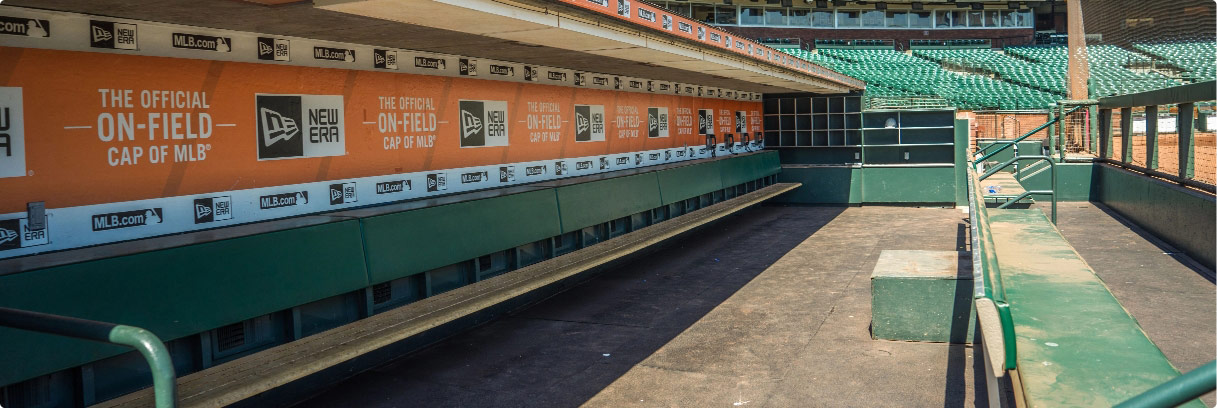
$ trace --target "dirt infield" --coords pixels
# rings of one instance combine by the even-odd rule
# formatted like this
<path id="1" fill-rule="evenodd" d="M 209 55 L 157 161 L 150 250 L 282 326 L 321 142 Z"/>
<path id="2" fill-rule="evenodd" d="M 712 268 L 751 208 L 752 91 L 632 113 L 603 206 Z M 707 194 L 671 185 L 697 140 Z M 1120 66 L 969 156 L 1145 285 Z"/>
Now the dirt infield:
<path id="1" fill-rule="evenodd" d="M 1033 130 L 1047 120 L 1047 114 L 1023 113 L 988 113 L 960 112 L 957 118 L 970 120 L 972 149 L 976 149 L 976 140 L 989 138 L 1002 139 L 1012 139 Z M 1217 185 L 1217 137 L 1214 132 L 1196 132 L 1195 141 L 1195 149 L 1194 180 Z M 1165 173 L 1179 174 L 1178 133 L 1160 133 L 1158 139 L 1158 170 Z M 1080 151 L 1070 150 L 1071 154 L 1092 154 L 1097 156 L 1099 152 L 1089 152 L 1090 139 L 1086 136 L 1087 127 L 1084 115 L 1074 114 L 1065 122 L 1067 141 L 1071 141 Z M 1144 134 L 1134 134 L 1132 138 L 1133 151 L 1130 163 L 1147 168 L 1146 138 Z M 1121 148 L 1122 140 L 1121 131 L 1118 125 L 1113 127 L 1113 137 L 1112 158 L 1121 160 Z M 1044 129 L 1027 140 L 1041 140 L 1048 135 Z M 1120 116 L 1117 111 L 1111 120 L 1119 124 Z"/>
<path id="2" fill-rule="evenodd" d="M 1217 185 L 1217 140 L 1214 133 L 1197 133 L 1195 140 L 1195 149 L 1194 180 Z M 1178 174 L 1179 168 L 1178 145 L 1178 134 L 1160 134 L 1158 142 L 1159 171 L 1172 174 Z M 1140 134 L 1132 137 L 1133 152 L 1131 163 L 1140 166 L 1146 167 L 1146 135 Z M 1113 138 L 1113 158 L 1121 160 L 1122 138 L 1117 135 Z"/>

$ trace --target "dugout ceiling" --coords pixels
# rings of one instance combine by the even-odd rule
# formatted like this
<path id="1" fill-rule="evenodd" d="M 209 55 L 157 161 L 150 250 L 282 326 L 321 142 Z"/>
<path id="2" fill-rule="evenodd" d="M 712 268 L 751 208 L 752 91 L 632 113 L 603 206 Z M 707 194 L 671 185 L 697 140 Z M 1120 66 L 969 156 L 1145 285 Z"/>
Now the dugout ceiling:
<path id="1" fill-rule="evenodd" d="M 610 74 L 632 76 L 765 93 L 790 92 L 842 93 L 862 88 L 861 82 L 799 60 L 780 60 L 785 56 L 746 40 L 727 40 L 731 35 L 632 1 L 623 16 L 616 0 L 601 0 L 604 10 L 596 10 L 597 2 L 523 0 L 519 2 L 484 0 L 320 0 L 271 5 L 242 1 L 149 0 L 134 2 L 118 0 L 8 0 L 8 5 L 216 28 L 488 58 Z M 650 28 L 643 16 L 656 20 Z M 661 18 L 671 30 L 659 28 Z"/>

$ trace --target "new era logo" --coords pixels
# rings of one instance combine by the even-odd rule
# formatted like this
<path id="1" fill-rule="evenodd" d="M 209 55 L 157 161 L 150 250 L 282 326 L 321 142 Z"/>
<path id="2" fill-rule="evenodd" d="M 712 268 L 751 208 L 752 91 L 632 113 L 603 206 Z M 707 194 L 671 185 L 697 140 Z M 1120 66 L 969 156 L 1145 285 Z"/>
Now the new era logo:
<path id="1" fill-rule="evenodd" d="M 714 135 L 713 110 L 701 109 L 698 112 L 698 133 L 704 135 Z"/>
<path id="2" fill-rule="evenodd" d="M 194 212 L 194 220 L 195 224 L 207 223 L 217 221 L 228 220 L 232 218 L 232 204 L 231 197 L 227 196 L 202 198 L 193 200 Z"/>
<path id="3" fill-rule="evenodd" d="M 477 147 L 508 146 L 507 104 L 505 101 L 488 101 L 460 100 L 458 104 L 460 112 L 461 147 Z"/>
<path id="4" fill-rule="evenodd" d="M 101 42 L 108 41 L 112 39 L 113 37 L 110 31 L 104 28 L 97 26 L 92 27 L 92 41 L 96 43 Z"/>
<path id="5" fill-rule="evenodd" d="M 137 24 L 119 23 L 107 21 L 90 20 L 90 46 L 94 48 L 120 49 L 127 50 L 137 50 Z"/>
<path id="6" fill-rule="evenodd" d="M 669 124 L 668 107 L 652 107 L 648 109 L 648 137 L 656 138 L 669 136 Z"/>
<path id="7" fill-rule="evenodd" d="M 435 192 L 439 191 L 446 190 L 446 173 L 431 173 L 433 174 L 428 174 L 426 179 L 427 183 L 426 190 L 429 192 Z"/>
<path id="8" fill-rule="evenodd" d="M 263 134 L 263 141 L 265 146 L 269 147 L 281 141 L 289 140 L 299 134 L 299 130 L 295 119 L 290 118 L 270 109 L 264 108 L 260 108 L 259 110 Z"/>
<path id="9" fill-rule="evenodd" d="M 460 58 L 458 61 L 458 70 L 460 75 L 469 76 L 478 76 L 477 67 L 477 59 L 470 59 Z"/>
<path id="10" fill-rule="evenodd" d="M 331 205 L 336 205 L 357 202 L 356 187 L 356 182 L 351 182 L 347 183 L 329 184 L 329 199 Z"/>
<path id="11" fill-rule="evenodd" d="M 45 225 L 40 229 L 31 229 L 27 218 L 16 219 L 0 220 L 0 251 L 49 244 L 49 235 L 48 230 Z"/>
<path id="12" fill-rule="evenodd" d="M 398 69 L 397 61 L 398 55 L 396 51 L 378 49 L 374 49 L 373 56 L 374 68 L 395 70 Z"/>
<path id="13" fill-rule="evenodd" d="M 270 61 L 290 61 L 290 55 L 289 40 L 276 38 L 262 37 L 257 37 L 258 53 L 258 59 Z"/>
<path id="14" fill-rule="evenodd" d="M 462 138 L 468 138 L 479 135 L 482 131 L 482 119 L 472 111 L 462 110 L 461 112 L 462 134 Z"/>
<path id="15" fill-rule="evenodd" d="M 343 125 L 343 101 L 341 95 L 256 95 L 258 153 L 259 160 L 304 157 L 341 156 L 345 154 L 345 141 Z"/>
<path id="16" fill-rule="evenodd" d="M 575 119 L 575 140 L 578 142 L 585 142 L 604 141 L 606 136 L 603 105 L 574 105 Z"/>

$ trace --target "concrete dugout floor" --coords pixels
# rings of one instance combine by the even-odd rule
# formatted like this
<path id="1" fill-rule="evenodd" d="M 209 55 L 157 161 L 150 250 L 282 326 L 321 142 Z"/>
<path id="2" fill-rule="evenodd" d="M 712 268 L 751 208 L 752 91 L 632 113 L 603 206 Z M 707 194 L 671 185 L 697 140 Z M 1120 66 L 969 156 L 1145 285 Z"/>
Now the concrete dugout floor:
<path id="1" fill-rule="evenodd" d="M 973 360 L 970 346 L 870 340 L 870 304 L 869 276 L 882 249 L 958 250 L 966 246 L 965 214 L 958 209 L 794 207 L 764 207 L 747 210 L 692 236 L 669 244 L 656 254 L 614 268 L 573 289 L 326 389 L 299 407 L 357 406 L 380 407 L 431 406 L 488 407 L 714 406 L 777 407 L 841 406 L 972 406 L 986 397 L 973 395 Z"/>

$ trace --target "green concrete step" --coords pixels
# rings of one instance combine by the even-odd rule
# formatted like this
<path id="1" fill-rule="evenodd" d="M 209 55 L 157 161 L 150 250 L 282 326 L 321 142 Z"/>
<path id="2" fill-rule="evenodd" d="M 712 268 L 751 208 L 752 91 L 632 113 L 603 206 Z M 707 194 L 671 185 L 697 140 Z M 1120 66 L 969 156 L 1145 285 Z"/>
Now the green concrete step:
<path id="1" fill-rule="evenodd" d="M 1112 294 L 1108 288 L 1040 210 L 989 209 L 991 231 L 1015 327 L 1019 384 L 1027 407 L 1109 407 L 1129 399 L 1180 374 Z M 1185 406 L 1201 407 L 1199 400 Z"/>
<path id="2" fill-rule="evenodd" d="M 898 250 L 883 250 L 871 275 L 872 305 L 872 338 L 888 340 L 969 343 L 972 339 L 972 322 L 976 319 L 972 303 L 973 280 L 970 256 L 965 252 L 947 251 Z"/>

